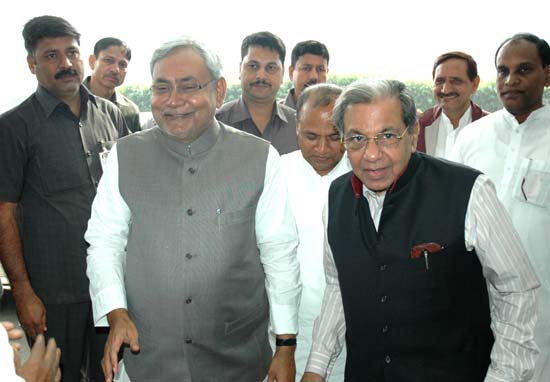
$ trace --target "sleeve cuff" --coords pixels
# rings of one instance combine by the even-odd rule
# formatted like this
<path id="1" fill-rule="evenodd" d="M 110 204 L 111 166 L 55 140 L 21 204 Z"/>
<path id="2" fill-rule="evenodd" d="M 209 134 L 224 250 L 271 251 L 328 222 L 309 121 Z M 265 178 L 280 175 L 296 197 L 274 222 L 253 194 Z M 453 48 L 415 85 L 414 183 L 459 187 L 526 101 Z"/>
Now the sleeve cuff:
<path id="1" fill-rule="evenodd" d="M 109 287 L 104 289 L 96 295 L 92 297 L 93 314 L 95 327 L 108 327 L 107 314 L 116 309 L 122 308 L 127 309 L 127 305 L 125 293 L 118 288 L 114 287 Z"/>

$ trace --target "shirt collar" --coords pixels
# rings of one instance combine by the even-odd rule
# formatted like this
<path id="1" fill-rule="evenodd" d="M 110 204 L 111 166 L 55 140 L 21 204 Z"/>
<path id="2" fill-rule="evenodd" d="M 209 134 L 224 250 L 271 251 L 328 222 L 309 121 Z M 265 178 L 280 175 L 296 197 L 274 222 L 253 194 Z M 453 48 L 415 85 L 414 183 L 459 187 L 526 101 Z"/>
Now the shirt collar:
<path id="1" fill-rule="evenodd" d="M 237 101 L 235 111 L 233 114 L 233 117 L 230 123 L 235 123 L 250 119 L 251 120 L 252 118 L 242 96 L 242 94 Z M 272 113 L 272 120 L 274 115 L 275 115 L 284 122 L 288 124 L 288 120 L 282 109 L 284 106 L 279 104 L 274 100 L 274 105 Z"/>
<path id="2" fill-rule="evenodd" d="M 90 84 L 91 80 L 91 76 L 87 76 L 83 82 L 83 85 L 89 90 L 90 94 L 94 94 L 92 93 L 91 92 Z M 117 100 L 117 92 L 116 89 L 112 96 L 109 100 L 114 103 L 118 105 Z"/>
<path id="3" fill-rule="evenodd" d="M 525 121 L 521 124 L 518 123 L 517 120 L 514 115 L 509 112 L 504 108 L 503 110 L 505 118 L 513 122 L 515 126 L 516 125 L 520 126 L 538 119 L 542 117 L 547 114 L 550 107 L 550 105 L 543 105 L 543 106 L 531 112 Z"/>
<path id="4" fill-rule="evenodd" d="M 58 106 L 65 103 L 57 98 L 53 95 L 45 88 L 39 84 L 35 93 L 36 98 L 46 113 L 46 117 L 50 117 L 53 112 L 55 111 Z M 96 104 L 96 99 L 88 90 L 85 86 L 81 85 L 79 90 L 80 94 L 81 106 L 84 106 L 88 100 Z"/>
<path id="5" fill-rule="evenodd" d="M 284 101 L 284 105 L 288 106 L 294 109 L 296 109 L 296 103 L 294 99 L 295 92 L 295 88 L 291 88 L 288 93 L 287 96 Z"/>

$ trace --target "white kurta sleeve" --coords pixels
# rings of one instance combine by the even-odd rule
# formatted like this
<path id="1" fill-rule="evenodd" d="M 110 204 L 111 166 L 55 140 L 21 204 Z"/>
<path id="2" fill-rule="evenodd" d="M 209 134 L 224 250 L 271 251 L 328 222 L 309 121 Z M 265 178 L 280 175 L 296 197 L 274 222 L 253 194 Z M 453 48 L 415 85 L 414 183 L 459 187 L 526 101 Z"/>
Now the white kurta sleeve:
<path id="1" fill-rule="evenodd" d="M 114 309 L 127 307 L 126 296 L 124 284 L 124 274 L 126 258 L 126 249 L 127 237 L 131 221 L 131 214 L 129 208 L 120 194 L 118 183 L 118 158 L 115 144 L 111 150 L 98 187 L 97 193 L 92 205 L 91 217 L 88 223 L 88 228 L 85 234 L 85 239 L 89 244 L 87 260 L 87 275 L 90 281 L 90 294 L 92 301 L 94 321 L 96 326 L 108 326 L 106 315 Z"/>
<path id="2" fill-rule="evenodd" d="M 256 214 L 256 230 L 257 242 L 266 278 L 266 289 L 270 305 L 271 317 L 271 325 L 275 334 L 296 334 L 298 330 L 298 312 L 301 290 L 301 286 L 298 261 L 296 255 L 298 240 L 296 225 L 291 209 L 285 181 L 280 171 L 280 157 L 276 150 L 271 146 L 268 154 L 263 191 L 258 203 Z"/>

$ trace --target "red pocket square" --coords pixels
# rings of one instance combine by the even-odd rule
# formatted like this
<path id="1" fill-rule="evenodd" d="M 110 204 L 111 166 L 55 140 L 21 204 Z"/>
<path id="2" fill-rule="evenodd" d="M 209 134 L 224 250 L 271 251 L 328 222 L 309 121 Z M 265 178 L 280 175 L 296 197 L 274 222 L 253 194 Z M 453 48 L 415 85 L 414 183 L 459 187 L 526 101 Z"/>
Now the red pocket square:
<path id="1" fill-rule="evenodd" d="M 419 244 L 413 247 L 410 252 L 410 259 L 414 259 L 422 257 L 425 253 L 428 254 L 433 254 L 441 251 L 441 250 L 445 247 L 435 242 L 431 242 L 429 243 L 425 243 Z"/>

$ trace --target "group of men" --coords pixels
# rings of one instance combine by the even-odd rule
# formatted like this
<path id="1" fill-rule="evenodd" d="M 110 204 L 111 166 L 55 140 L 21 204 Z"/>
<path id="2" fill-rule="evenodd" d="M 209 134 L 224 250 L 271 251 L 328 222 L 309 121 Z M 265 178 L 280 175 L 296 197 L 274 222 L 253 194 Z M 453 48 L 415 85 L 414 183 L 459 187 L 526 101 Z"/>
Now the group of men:
<path id="1" fill-rule="evenodd" d="M 549 266 L 542 238 L 550 224 L 550 119 L 549 106 L 542 104 L 544 87 L 550 85 L 550 49 L 545 41 L 527 33 L 505 40 L 496 52 L 497 91 L 505 109 L 489 115 L 470 101 L 479 83 L 475 60 L 461 51 L 440 55 L 433 66 L 434 96 L 439 105 L 417 117 L 414 100 L 400 81 L 355 82 L 344 89 L 326 83 L 330 53 L 319 41 L 302 41 L 293 50 L 289 74 L 294 86 L 285 100 L 277 103 L 276 96 L 284 75 L 285 44 L 271 32 L 252 33 L 242 41 L 240 75 L 242 96 L 223 105 L 227 85 L 218 56 L 198 41 L 186 37 L 168 41 L 154 51 L 150 65 L 152 81 L 151 107 L 156 127 L 138 132 L 137 109 L 114 89 L 122 83 L 132 52 L 120 39 L 100 39 L 89 61 L 93 74 L 84 81 L 78 31 L 64 19 L 46 15 L 28 21 L 23 31 L 29 68 L 39 81 L 37 91 L 20 105 L 0 116 L 0 174 L 0 258 L 10 280 L 19 319 L 31 343 L 43 350 L 45 338 L 56 338 L 46 355 L 50 380 L 191 381 L 429 381 L 546 381 L 550 375 Z M 61 350 L 61 378 L 55 367 L 55 343 Z M 435 158 L 450 158 L 474 168 Z"/>

